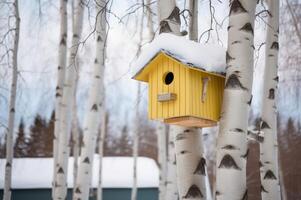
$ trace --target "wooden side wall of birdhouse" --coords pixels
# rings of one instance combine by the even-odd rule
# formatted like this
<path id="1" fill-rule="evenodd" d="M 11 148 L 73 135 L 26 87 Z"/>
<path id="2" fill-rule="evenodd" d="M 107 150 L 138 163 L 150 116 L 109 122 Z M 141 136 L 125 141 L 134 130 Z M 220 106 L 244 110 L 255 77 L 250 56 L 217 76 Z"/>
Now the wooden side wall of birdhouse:
<path id="1" fill-rule="evenodd" d="M 201 117 L 199 118 L 207 119 L 215 121 L 218 121 L 220 116 L 222 101 L 224 85 L 224 79 L 223 77 L 192 69 L 190 69 L 190 81 L 191 89 L 192 93 L 191 94 L 192 98 L 190 103 L 192 107 L 192 112 L 189 116 Z M 207 87 L 207 91 L 204 99 L 202 99 L 203 91 L 203 79 L 208 79 Z"/>
<path id="2" fill-rule="evenodd" d="M 179 116 L 184 116 L 190 114 L 192 108 L 188 102 L 191 102 L 191 91 L 189 78 L 190 74 L 190 70 L 182 64 L 162 53 L 151 63 L 151 71 L 149 75 L 149 119 L 164 119 Z M 171 101 L 163 102 L 158 102 L 158 94 L 163 94 L 166 93 L 172 93 L 176 94 L 176 99 Z M 169 85 L 164 84 L 164 75 L 169 72 L 172 72 L 174 75 L 174 81 Z"/>

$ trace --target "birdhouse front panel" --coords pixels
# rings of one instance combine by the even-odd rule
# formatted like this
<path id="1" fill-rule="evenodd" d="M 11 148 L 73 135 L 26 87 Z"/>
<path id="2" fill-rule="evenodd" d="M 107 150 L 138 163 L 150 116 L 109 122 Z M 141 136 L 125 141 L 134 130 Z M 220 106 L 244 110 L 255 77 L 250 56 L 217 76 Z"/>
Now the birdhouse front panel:
<path id="1" fill-rule="evenodd" d="M 189 95 L 191 90 L 189 78 L 190 74 L 189 69 L 185 67 L 183 67 L 181 63 L 176 62 L 168 57 L 162 53 L 151 63 L 152 69 L 149 74 L 149 119 L 164 119 L 173 117 L 177 116 L 181 116 L 190 115 L 192 108 L 190 102 L 191 96 Z"/>
<path id="2" fill-rule="evenodd" d="M 219 118 L 221 107 L 224 84 L 224 76 L 213 74 L 196 69 L 194 69 L 163 53 L 159 53 L 149 64 L 148 68 L 149 98 L 149 119 L 163 120 L 167 123 L 188 126 L 197 126 L 202 127 L 215 125 Z"/>

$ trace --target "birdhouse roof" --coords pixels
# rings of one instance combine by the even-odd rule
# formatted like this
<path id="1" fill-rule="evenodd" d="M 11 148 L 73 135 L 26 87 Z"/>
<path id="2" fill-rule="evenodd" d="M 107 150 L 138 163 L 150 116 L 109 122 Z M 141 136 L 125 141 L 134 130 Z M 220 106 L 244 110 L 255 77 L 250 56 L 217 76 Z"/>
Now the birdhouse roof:
<path id="1" fill-rule="evenodd" d="M 226 61 L 226 50 L 222 47 L 218 45 L 208 44 L 203 44 L 199 43 L 189 40 L 182 36 L 177 36 L 172 34 L 164 33 L 156 37 L 153 42 L 144 47 L 139 57 L 134 64 L 134 78 L 145 70 L 150 62 L 158 56 L 161 52 L 184 64 L 188 67 L 203 71 L 214 73 L 221 75 L 225 75 Z"/>

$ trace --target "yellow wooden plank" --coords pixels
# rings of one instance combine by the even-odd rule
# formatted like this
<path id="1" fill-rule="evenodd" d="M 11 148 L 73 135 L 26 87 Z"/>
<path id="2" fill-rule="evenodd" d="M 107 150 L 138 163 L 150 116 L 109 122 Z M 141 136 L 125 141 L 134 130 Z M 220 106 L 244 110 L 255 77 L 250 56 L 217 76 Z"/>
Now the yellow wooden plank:
<path id="1" fill-rule="evenodd" d="M 152 92 L 152 115 L 153 119 L 157 119 L 158 117 L 157 103 L 156 98 L 157 93 L 158 89 L 157 76 L 157 63 L 154 65 L 156 65 L 153 71 L 152 72 L 151 77 L 152 75 L 152 85 L 153 83 Z"/>
<path id="2" fill-rule="evenodd" d="M 175 78 L 174 82 L 175 80 L 174 87 L 174 91 L 177 95 L 177 98 L 174 104 L 174 114 L 172 114 L 176 117 L 180 115 L 180 83 L 181 85 L 180 81 L 179 64 L 175 62 L 174 63 L 174 74 Z"/>
<path id="3" fill-rule="evenodd" d="M 152 79 L 152 73 L 150 73 L 149 76 L 148 92 L 148 117 L 149 119 L 153 119 L 153 111 L 154 103 L 152 101 L 152 97 L 153 89 L 154 85 Z"/>
<path id="4" fill-rule="evenodd" d="M 174 66 L 175 62 L 170 59 L 168 59 L 168 63 L 169 63 L 168 67 L 168 71 L 172 72 L 174 76 L 174 78 L 173 82 L 169 85 L 169 90 L 168 88 L 169 93 L 174 93 L 175 95 L 175 83 L 176 85 L 175 79 Z M 175 102 L 176 101 L 169 101 L 168 104 L 168 118 L 174 116 Z"/>
<path id="5" fill-rule="evenodd" d="M 161 80 L 163 86 L 163 90 L 162 93 L 168 93 L 168 90 L 169 86 L 165 84 L 164 79 L 164 77 L 168 71 L 168 67 L 169 63 L 168 64 L 168 59 L 169 58 L 165 57 L 163 59 L 162 65 L 163 63 L 162 69 L 163 69 L 161 78 L 162 82 Z M 168 116 L 168 102 L 162 102 L 163 110 L 163 118 L 167 118 Z"/>
<path id="6" fill-rule="evenodd" d="M 185 77 L 186 79 L 185 72 L 185 68 L 181 65 L 183 64 L 179 64 L 180 87 L 179 94 L 180 111 L 180 115 L 182 116 L 186 115 L 186 84 Z"/>

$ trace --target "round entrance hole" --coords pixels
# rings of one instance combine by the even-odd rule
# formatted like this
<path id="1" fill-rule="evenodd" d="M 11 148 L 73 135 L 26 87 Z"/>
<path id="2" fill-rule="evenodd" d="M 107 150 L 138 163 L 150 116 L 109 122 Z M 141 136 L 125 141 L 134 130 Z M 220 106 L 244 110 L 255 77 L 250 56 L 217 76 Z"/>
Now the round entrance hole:
<path id="1" fill-rule="evenodd" d="M 173 82 L 174 78 L 174 74 L 171 72 L 169 72 L 165 74 L 164 79 L 164 83 L 167 85 L 171 84 Z"/>

